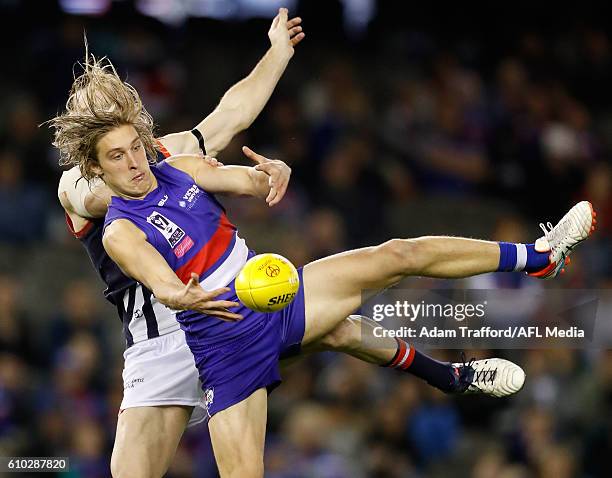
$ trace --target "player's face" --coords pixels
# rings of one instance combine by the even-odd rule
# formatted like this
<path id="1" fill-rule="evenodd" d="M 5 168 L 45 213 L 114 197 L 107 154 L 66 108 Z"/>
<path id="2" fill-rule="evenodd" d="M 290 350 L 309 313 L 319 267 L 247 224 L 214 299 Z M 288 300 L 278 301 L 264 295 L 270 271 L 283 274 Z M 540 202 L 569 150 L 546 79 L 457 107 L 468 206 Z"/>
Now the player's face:
<path id="1" fill-rule="evenodd" d="M 103 180 L 118 195 L 130 198 L 141 198 L 157 187 L 157 183 L 150 169 L 145 150 L 138 134 L 134 127 L 130 125 L 123 125 L 112 130 L 101 138 L 97 145 L 98 159 Z"/>

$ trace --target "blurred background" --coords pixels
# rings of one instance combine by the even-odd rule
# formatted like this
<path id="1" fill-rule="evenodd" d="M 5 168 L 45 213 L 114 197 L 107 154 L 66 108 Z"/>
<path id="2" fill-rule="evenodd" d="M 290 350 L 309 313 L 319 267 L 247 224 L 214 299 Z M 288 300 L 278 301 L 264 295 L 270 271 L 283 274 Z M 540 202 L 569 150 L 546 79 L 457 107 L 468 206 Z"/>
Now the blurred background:
<path id="1" fill-rule="evenodd" d="M 137 87 L 163 134 L 192 128 L 212 110 L 224 92 L 250 71 L 268 47 L 267 31 L 279 5 L 302 17 L 306 36 L 261 117 L 219 156 L 226 163 L 242 163 L 240 146 L 246 144 L 266 155 L 285 160 L 293 169 L 292 184 L 284 201 L 272 210 L 253 200 L 224 201 L 231 218 L 256 252 L 280 252 L 299 265 L 328 254 L 392 238 L 441 233 L 529 243 L 541 235 L 538 222 L 556 222 L 575 201 L 588 198 L 598 210 L 598 232 L 577 251 L 569 270 L 553 287 L 612 289 L 612 104 L 612 51 L 605 10 L 573 4 L 571 13 L 537 4 L 519 12 L 506 5 L 484 10 L 462 6 L 430 8 L 388 0 L 301 1 L 293 0 L 84 0 L 38 1 L 0 0 L 2 66 L 0 108 L 0 456 L 71 456 L 73 477 L 106 477 L 122 390 L 122 334 L 114 308 L 102 300 L 102 286 L 80 244 L 68 234 L 55 192 L 60 173 L 49 129 L 37 126 L 63 109 L 75 62 L 83 58 L 83 29 L 87 31 L 92 53 L 110 56 L 122 76 Z M 474 356 L 502 355 L 523 365 L 529 378 L 523 391 L 512 399 L 449 398 L 405 374 L 371 366 L 345 356 L 326 354 L 305 358 L 285 374 L 285 383 L 270 396 L 266 476 L 277 478 L 407 477 L 550 478 L 610 476 L 609 459 L 612 448 L 612 351 L 557 349 L 553 350 L 474 351 Z M 205 425 L 187 431 L 168 478 L 217 476 Z M 480 277 L 457 286 L 492 288 L 541 288 L 545 286 L 515 274 Z M 459 350 L 432 352 L 441 359 L 458 360 Z M 517 306 L 515 314 L 535 314 L 538 308 Z M 436 281 L 412 280 L 408 285 L 436 286 Z M 612 319 L 612 304 L 601 303 L 606 317 Z"/>

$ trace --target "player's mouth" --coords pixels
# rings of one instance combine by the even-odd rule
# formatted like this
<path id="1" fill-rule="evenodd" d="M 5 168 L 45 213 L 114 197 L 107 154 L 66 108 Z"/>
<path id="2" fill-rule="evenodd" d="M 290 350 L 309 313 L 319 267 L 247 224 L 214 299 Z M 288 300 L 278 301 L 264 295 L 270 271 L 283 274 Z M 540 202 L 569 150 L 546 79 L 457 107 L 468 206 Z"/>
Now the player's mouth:
<path id="1" fill-rule="evenodd" d="M 132 178 L 132 181 L 135 182 L 140 182 L 144 177 L 144 173 L 145 172 L 141 173 Z"/>

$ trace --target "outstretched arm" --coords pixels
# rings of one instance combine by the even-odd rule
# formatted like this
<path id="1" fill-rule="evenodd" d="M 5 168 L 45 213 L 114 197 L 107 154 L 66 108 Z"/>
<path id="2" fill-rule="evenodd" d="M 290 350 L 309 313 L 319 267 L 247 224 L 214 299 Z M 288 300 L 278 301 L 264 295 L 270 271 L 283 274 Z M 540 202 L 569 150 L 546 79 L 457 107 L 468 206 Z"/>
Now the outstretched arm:
<path id="1" fill-rule="evenodd" d="M 263 109 L 294 53 L 294 48 L 305 36 L 300 25 L 301 21 L 299 17 L 288 20 L 288 10 L 282 7 L 273 21 L 268 34 L 271 44 L 270 48 L 248 76 L 230 88 L 224 95 L 215 110 L 196 126 L 205 140 L 206 153 L 212 156 L 223 150 L 237 133 L 249 127 Z M 188 131 L 166 135 L 159 139 L 171 154 L 186 153 L 198 153 L 199 145 L 195 136 Z"/>
<path id="2" fill-rule="evenodd" d="M 183 284 L 158 251 L 146 241 L 146 235 L 131 222 L 125 219 L 119 219 L 110 224 L 105 231 L 103 239 L 104 248 L 116 264 L 129 276 L 141 283 L 150 290 L 161 303 L 175 310 L 192 310 L 205 314 L 215 316 L 223 320 L 234 321 L 242 319 L 241 315 L 229 312 L 227 308 L 240 305 L 233 301 L 214 300 L 217 296 L 230 290 L 227 287 L 208 292 L 203 290 L 199 283 L 197 274 L 192 274 L 191 278 L 187 284 Z"/>
<path id="3" fill-rule="evenodd" d="M 58 197 L 62 206 L 71 219 L 77 231 L 82 228 L 83 222 L 86 223 L 88 219 L 103 217 L 106 213 L 112 196 L 112 192 L 101 179 L 95 178 L 89 182 L 82 177 L 79 168 L 76 166 L 62 173 L 58 189 Z M 206 156 L 199 159 L 209 164 L 212 167 L 222 166 L 222 163 L 211 157 Z"/>

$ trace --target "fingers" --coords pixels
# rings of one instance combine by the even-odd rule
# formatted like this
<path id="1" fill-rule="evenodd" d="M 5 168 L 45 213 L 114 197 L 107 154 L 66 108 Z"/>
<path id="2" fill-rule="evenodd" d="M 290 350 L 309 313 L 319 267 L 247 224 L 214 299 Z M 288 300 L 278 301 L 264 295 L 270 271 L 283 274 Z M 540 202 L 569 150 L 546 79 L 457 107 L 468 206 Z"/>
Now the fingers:
<path id="1" fill-rule="evenodd" d="M 210 310 L 209 309 L 200 311 L 208 315 L 213 316 L 226 321 L 236 322 L 242 320 L 243 316 L 239 314 L 232 313 L 228 311 L 220 310 Z"/>
<path id="2" fill-rule="evenodd" d="M 303 31 L 301 26 L 297 26 L 288 30 L 290 37 L 292 37 L 297 34 Z"/>
<path id="3" fill-rule="evenodd" d="M 275 188 L 275 195 L 268 201 L 268 205 L 271 207 L 277 204 L 281 201 L 285 194 L 288 187 L 288 181 L 283 181 L 280 185 Z"/>
<path id="4" fill-rule="evenodd" d="M 303 29 L 300 25 L 303 20 L 299 17 L 295 17 L 287 22 L 286 26 L 289 34 L 291 46 L 293 47 L 302 41 L 305 37 L 305 33 L 303 33 Z"/>
<path id="5" fill-rule="evenodd" d="M 299 33 L 299 34 L 293 37 L 290 41 L 293 47 L 294 47 L 299 43 L 305 38 L 305 33 Z"/>
<path id="6" fill-rule="evenodd" d="M 282 199 L 288 187 L 288 177 L 283 175 L 279 172 L 275 170 L 275 174 L 272 174 L 269 179 L 270 190 L 268 195 L 266 198 L 266 203 L 271 207 L 279 203 Z"/>
<path id="7" fill-rule="evenodd" d="M 256 153 L 252 150 L 246 146 L 242 147 L 243 154 L 254 161 L 260 164 L 267 162 L 268 160 L 267 158 L 261 155 Z"/>
<path id="8" fill-rule="evenodd" d="M 199 288 L 199 275 L 193 272 L 192 271 L 189 282 L 187 283 L 187 287 L 194 286 L 198 286 Z"/>
<path id="9" fill-rule="evenodd" d="M 272 183 L 270 189 L 269 193 L 265 200 L 268 205 L 270 206 L 272 205 L 271 202 L 273 201 L 277 194 L 277 189 L 273 184 L 271 180 L 270 182 Z"/>
<path id="10" fill-rule="evenodd" d="M 224 300 L 216 300 L 214 301 L 209 301 L 204 304 L 205 307 L 212 310 L 213 309 L 226 309 L 240 306 L 240 303 L 232 301 Z"/>
<path id="11" fill-rule="evenodd" d="M 279 8 L 279 14 L 277 15 L 281 24 L 286 24 L 288 19 L 288 9 L 286 8 Z"/>
<path id="12" fill-rule="evenodd" d="M 261 171 L 269 175 L 273 175 L 272 174 L 276 169 L 276 167 L 273 162 L 264 162 L 260 163 L 253 167 L 258 171 Z"/>
<path id="13" fill-rule="evenodd" d="M 288 21 L 286 25 L 288 30 L 290 30 L 295 27 L 299 25 L 302 21 L 303 20 L 299 17 L 295 17 Z"/>
<path id="14" fill-rule="evenodd" d="M 207 296 L 207 300 L 209 301 L 220 295 L 225 293 L 230 292 L 231 288 L 223 287 L 225 288 L 220 288 L 210 291 L 206 291 Z"/>

